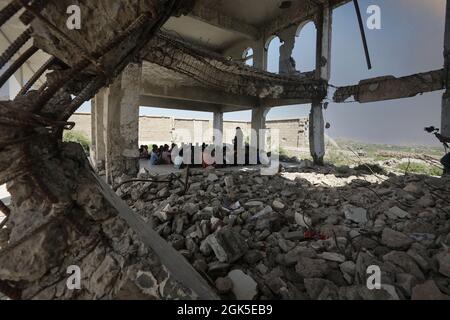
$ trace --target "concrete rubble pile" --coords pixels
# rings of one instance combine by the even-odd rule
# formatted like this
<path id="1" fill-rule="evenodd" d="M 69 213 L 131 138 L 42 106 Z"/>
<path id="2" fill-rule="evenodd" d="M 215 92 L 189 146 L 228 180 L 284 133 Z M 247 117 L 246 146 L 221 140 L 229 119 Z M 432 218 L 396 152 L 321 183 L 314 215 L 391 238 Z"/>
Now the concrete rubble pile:
<path id="1" fill-rule="evenodd" d="M 137 182 L 121 186 L 117 192 L 134 210 L 177 250 L 184 255 L 223 298 L 252 299 L 390 299 L 450 299 L 450 185 L 448 179 L 416 176 L 386 176 L 362 175 L 351 169 L 338 172 L 333 168 L 324 167 L 285 172 L 275 176 L 261 176 L 258 171 L 219 170 L 195 171 L 191 173 L 189 190 L 184 195 L 182 183 Z M 366 284 L 371 274 L 369 266 L 378 266 L 381 271 L 381 289 L 371 291 Z M 163 179 L 141 171 L 139 179 Z M 130 177 L 122 176 L 123 182 Z"/>

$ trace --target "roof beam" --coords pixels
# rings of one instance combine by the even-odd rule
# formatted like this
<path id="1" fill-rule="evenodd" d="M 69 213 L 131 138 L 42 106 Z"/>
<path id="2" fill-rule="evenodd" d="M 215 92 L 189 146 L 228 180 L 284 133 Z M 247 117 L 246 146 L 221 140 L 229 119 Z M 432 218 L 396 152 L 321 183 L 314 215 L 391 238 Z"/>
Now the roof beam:
<path id="1" fill-rule="evenodd" d="M 211 112 L 222 111 L 222 105 L 202 102 L 183 100 L 170 98 L 156 97 L 151 96 L 147 95 L 140 95 L 140 105 L 143 106 L 155 108 L 161 108 L 179 110 L 185 110 L 203 112 Z"/>
<path id="2" fill-rule="evenodd" d="M 231 16 L 229 16 L 215 9 L 209 8 L 205 6 L 196 6 L 188 15 L 193 18 L 209 24 L 216 27 L 226 30 L 241 34 L 249 39 L 255 40 L 260 39 L 262 34 L 256 27 Z"/>
<path id="3" fill-rule="evenodd" d="M 182 100 L 201 103 L 203 105 L 207 104 L 220 105 L 228 105 L 244 107 L 258 105 L 259 99 L 256 97 L 237 95 L 225 92 L 211 88 L 179 86 L 168 86 L 153 84 L 150 80 L 144 79 L 141 90 L 141 95 L 162 98 L 167 98 L 172 100 Z"/>
<path id="4" fill-rule="evenodd" d="M 436 91 L 444 89 L 444 83 L 445 77 L 443 69 L 398 78 L 391 76 L 380 77 L 361 81 L 358 85 L 342 87 L 338 88 L 334 94 L 333 101 L 338 103 L 342 103 L 352 96 L 353 96 L 356 102 L 365 103 L 413 97 L 421 93 Z"/>

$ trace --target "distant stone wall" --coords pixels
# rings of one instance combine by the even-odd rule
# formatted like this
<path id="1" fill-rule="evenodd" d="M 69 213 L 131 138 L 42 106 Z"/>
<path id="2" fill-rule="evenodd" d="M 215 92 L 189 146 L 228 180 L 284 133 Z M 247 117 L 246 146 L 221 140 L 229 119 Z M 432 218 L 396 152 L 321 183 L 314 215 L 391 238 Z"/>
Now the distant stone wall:
<path id="1" fill-rule="evenodd" d="M 183 142 L 188 143 L 212 143 L 212 134 L 213 120 L 190 119 L 186 119 L 167 117 L 145 116 L 141 116 L 139 120 L 139 136 L 140 144 L 168 144 L 172 142 L 179 143 Z M 297 118 L 295 119 L 276 120 L 266 121 L 267 128 L 272 129 L 279 129 L 280 145 L 284 148 L 290 150 L 308 147 L 308 118 Z M 251 122 L 228 121 L 224 121 L 224 143 L 230 143 L 234 137 L 235 130 L 238 126 L 243 130 L 245 138 L 249 136 L 251 128 Z M 76 123 L 74 130 L 83 132 L 91 139 L 91 115 L 87 113 L 77 113 L 72 116 L 70 120 Z"/>

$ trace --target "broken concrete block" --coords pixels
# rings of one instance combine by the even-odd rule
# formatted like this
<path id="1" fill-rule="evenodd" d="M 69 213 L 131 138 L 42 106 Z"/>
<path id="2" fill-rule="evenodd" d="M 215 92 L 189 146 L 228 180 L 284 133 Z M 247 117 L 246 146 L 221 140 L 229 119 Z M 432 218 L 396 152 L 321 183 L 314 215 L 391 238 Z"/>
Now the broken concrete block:
<path id="1" fill-rule="evenodd" d="M 355 222 L 355 223 L 364 224 L 368 222 L 367 215 L 367 210 L 363 208 L 351 206 L 349 205 L 344 207 L 344 211 L 345 217 L 348 220 Z"/>
<path id="2" fill-rule="evenodd" d="M 437 259 L 439 264 L 439 271 L 441 274 L 450 278 L 450 253 L 442 253 L 437 255 Z"/>
<path id="3" fill-rule="evenodd" d="M 210 182 L 214 182 L 218 180 L 219 180 L 219 178 L 216 174 L 212 173 L 210 173 L 207 178 L 207 181 Z"/>
<path id="4" fill-rule="evenodd" d="M 412 295 L 411 299 L 414 300 L 450 300 L 450 297 L 443 294 L 439 289 L 436 284 L 433 280 L 429 280 L 424 283 L 419 285 L 416 285 L 412 290 Z"/>
<path id="5" fill-rule="evenodd" d="M 275 199 L 272 203 L 272 207 L 276 210 L 282 210 L 286 208 L 285 204 L 280 201 L 276 200 Z"/>
<path id="6" fill-rule="evenodd" d="M 215 233 L 211 235 L 206 238 L 206 243 L 213 251 L 217 259 L 221 262 L 227 262 L 231 263 L 236 261 L 242 257 L 247 251 L 248 247 L 245 241 L 239 233 L 230 228 L 222 228 Z"/>
<path id="7" fill-rule="evenodd" d="M 321 259 L 313 259 L 305 257 L 299 257 L 298 261 L 295 268 L 296 272 L 303 278 L 320 278 L 325 277 L 329 270 L 326 261 Z"/>
<path id="8" fill-rule="evenodd" d="M 389 214 L 395 217 L 402 219 L 409 217 L 409 213 L 396 206 L 393 207 L 388 210 L 388 212 Z"/>
<path id="9" fill-rule="evenodd" d="M 233 282 L 230 278 L 226 277 L 220 277 L 216 279 L 215 284 L 217 289 L 220 294 L 225 294 L 229 292 L 233 289 Z"/>
<path id="10" fill-rule="evenodd" d="M 253 300 L 258 293 L 257 287 L 257 283 L 249 276 L 240 270 L 233 270 L 228 274 L 228 278 L 230 278 L 233 284 L 233 288 L 232 290 L 237 300 Z"/>
<path id="11" fill-rule="evenodd" d="M 395 231 L 389 228 L 385 228 L 383 231 L 382 236 L 381 243 L 392 249 L 405 250 L 406 250 L 410 247 L 413 242 L 414 241 L 401 232 Z"/>
<path id="12" fill-rule="evenodd" d="M 318 257 L 325 260 L 330 261 L 341 263 L 345 262 L 346 259 L 344 255 L 336 253 L 330 252 L 325 252 L 320 254 L 319 253 Z"/>
<path id="13" fill-rule="evenodd" d="M 309 217 L 298 212 L 296 212 L 295 215 L 295 220 L 297 224 L 303 227 L 308 229 L 312 227 L 312 219 Z"/>

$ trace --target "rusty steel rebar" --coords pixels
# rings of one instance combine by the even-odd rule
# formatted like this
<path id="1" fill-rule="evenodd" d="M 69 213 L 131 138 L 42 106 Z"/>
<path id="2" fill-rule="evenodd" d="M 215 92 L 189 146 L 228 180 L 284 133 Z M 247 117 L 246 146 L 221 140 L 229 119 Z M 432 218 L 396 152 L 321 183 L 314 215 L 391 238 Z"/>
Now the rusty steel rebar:
<path id="1" fill-rule="evenodd" d="M 104 74 L 104 68 L 97 61 L 97 60 L 92 57 L 90 53 L 80 46 L 62 31 L 55 25 L 45 17 L 35 8 L 27 4 L 26 5 L 26 0 L 17 0 L 22 2 L 23 7 L 30 12 L 50 29 L 62 38 L 62 40 L 77 50 L 82 57 L 87 60 L 95 66 L 98 71 Z"/>
<path id="2" fill-rule="evenodd" d="M 15 61 L 11 65 L 0 77 L 0 87 L 4 87 L 3 86 L 25 62 L 39 50 L 36 46 L 32 46 L 29 48 Z"/>
<path id="3" fill-rule="evenodd" d="M 2 200 L 0 200 L 0 210 L 7 218 L 10 214 L 11 210 L 6 206 Z M 0 228 L 1 230 L 1 226 Z"/>
<path id="4" fill-rule="evenodd" d="M 19 18 L 21 22 L 25 25 L 28 25 L 33 21 L 35 17 L 31 12 L 27 11 L 25 11 Z M 39 12 L 41 12 L 46 6 L 48 4 L 48 0 L 34 0 L 30 7 L 32 7 Z"/>
<path id="5" fill-rule="evenodd" d="M 62 86 L 72 78 L 78 74 L 83 70 L 88 67 L 90 61 L 83 60 L 73 67 L 71 73 L 67 73 L 54 83 L 48 86 L 47 85 L 43 85 L 40 90 L 42 94 L 36 102 L 33 108 L 33 112 L 39 112 L 44 106 Z M 144 13 L 136 19 L 130 26 L 115 39 L 107 45 L 94 53 L 94 56 L 99 56 L 99 59 L 114 48 L 116 46 L 126 39 L 134 32 L 143 26 L 149 17 L 149 13 Z M 86 100 L 90 99 L 91 97 L 84 96 Z"/>
<path id="6" fill-rule="evenodd" d="M 0 57 L 0 69 L 2 69 L 9 60 L 24 46 L 27 41 L 31 38 L 32 30 L 33 29 L 29 28 L 23 32 L 3 53 Z"/>
<path id="7" fill-rule="evenodd" d="M 10 3 L 0 11 L 0 27 L 2 26 L 11 18 L 22 8 L 21 4 L 14 0 Z"/>
<path id="8" fill-rule="evenodd" d="M 65 73 L 62 77 L 53 83 L 49 85 L 48 84 L 44 85 L 40 88 L 41 93 L 39 97 L 33 106 L 32 111 L 36 113 L 40 112 L 45 105 L 54 95 L 57 91 L 63 87 L 66 82 L 70 81 L 73 77 L 77 75 L 89 65 L 89 62 L 86 60 L 82 60 L 76 65 L 72 68 L 70 74 L 69 72 Z"/>
<path id="9" fill-rule="evenodd" d="M 27 82 L 23 87 L 18 94 L 19 95 L 23 95 L 27 93 L 28 91 L 36 82 L 48 69 L 56 60 L 57 59 L 53 57 L 49 59 L 33 74 L 33 75 Z"/>

